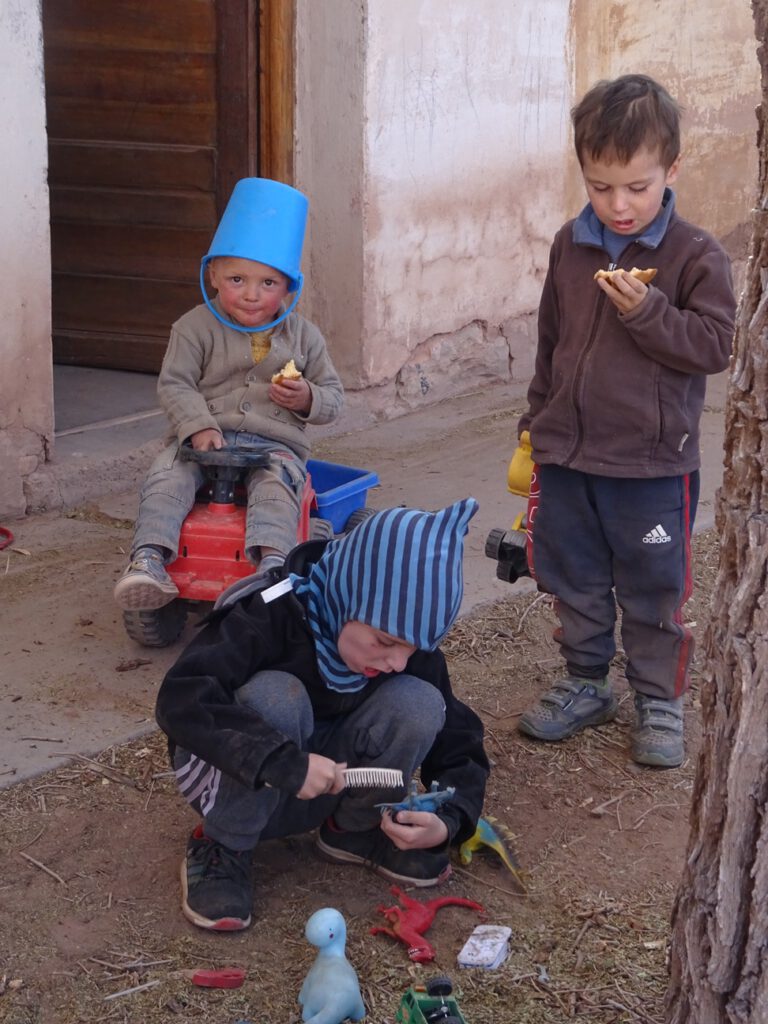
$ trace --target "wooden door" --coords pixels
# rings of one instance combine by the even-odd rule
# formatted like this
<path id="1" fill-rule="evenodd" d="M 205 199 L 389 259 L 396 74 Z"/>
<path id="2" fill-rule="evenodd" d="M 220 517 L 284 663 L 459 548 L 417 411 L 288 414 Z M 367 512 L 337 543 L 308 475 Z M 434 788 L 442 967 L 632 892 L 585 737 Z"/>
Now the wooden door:
<path id="1" fill-rule="evenodd" d="M 285 114 L 292 109 L 292 75 L 287 71 L 292 47 L 292 4 L 287 0 L 271 0 L 260 5 L 253 0 L 43 0 L 51 217 L 54 361 L 129 370 L 158 371 L 173 320 L 200 301 L 198 268 L 236 180 L 258 173 L 290 180 L 292 168 L 287 143 L 292 131 Z M 260 93 L 270 102 L 269 116 L 259 117 Z M 268 38 L 262 40 L 259 22 L 267 28 Z"/>

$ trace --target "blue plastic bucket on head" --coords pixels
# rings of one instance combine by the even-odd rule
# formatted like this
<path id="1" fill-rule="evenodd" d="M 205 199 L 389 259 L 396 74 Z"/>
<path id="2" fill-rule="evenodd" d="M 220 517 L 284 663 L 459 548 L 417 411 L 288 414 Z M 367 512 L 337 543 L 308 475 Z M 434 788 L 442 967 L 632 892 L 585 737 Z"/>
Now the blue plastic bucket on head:
<path id="1" fill-rule="evenodd" d="M 216 318 L 225 325 L 247 333 L 271 329 L 285 319 L 295 307 L 303 287 L 303 278 L 300 267 L 309 203 L 305 195 L 292 187 L 274 180 L 254 177 L 242 179 L 236 183 L 208 251 L 201 261 L 200 276 L 201 289 L 205 303 Z M 206 291 L 205 273 L 208 262 L 217 257 L 235 257 L 248 259 L 276 268 L 288 278 L 288 291 L 296 293 L 290 305 L 279 318 L 259 327 L 243 327 L 221 316 L 213 306 Z"/>

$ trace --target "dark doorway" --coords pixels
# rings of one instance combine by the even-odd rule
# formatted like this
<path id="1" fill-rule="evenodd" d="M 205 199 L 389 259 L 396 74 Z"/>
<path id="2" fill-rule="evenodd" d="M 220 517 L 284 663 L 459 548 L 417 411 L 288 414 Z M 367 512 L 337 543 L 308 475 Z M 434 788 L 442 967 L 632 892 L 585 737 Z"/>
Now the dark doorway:
<path id="1" fill-rule="evenodd" d="M 290 140 L 292 133 L 292 0 L 164 0 L 161 4 L 140 0 L 44 0 L 43 11 L 50 184 L 54 361 L 87 366 L 157 372 L 165 349 L 171 322 L 199 301 L 198 267 L 236 180 L 255 173 L 291 179 Z"/>

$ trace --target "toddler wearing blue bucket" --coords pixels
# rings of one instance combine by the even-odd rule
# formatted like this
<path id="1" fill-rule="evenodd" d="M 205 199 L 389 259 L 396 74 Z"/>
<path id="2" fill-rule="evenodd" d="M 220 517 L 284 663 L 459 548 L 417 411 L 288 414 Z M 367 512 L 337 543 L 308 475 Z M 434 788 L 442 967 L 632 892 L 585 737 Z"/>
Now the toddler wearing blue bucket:
<path id="1" fill-rule="evenodd" d="M 121 609 L 152 610 L 169 603 L 179 592 L 164 567 L 177 557 L 180 530 L 204 478 L 200 464 L 179 458 L 180 446 L 186 442 L 199 452 L 233 445 L 269 454 L 269 466 L 251 470 L 247 477 L 246 552 L 262 572 L 278 567 L 296 542 L 308 449 L 306 426 L 330 423 L 340 414 L 344 391 L 319 329 L 294 311 L 303 286 L 300 264 L 308 209 L 308 198 L 290 186 L 264 178 L 247 178 L 237 182 L 207 254 L 202 258 L 200 276 L 203 302 L 174 323 L 158 380 L 158 397 L 173 429 L 167 445 L 152 465 L 143 486 L 129 564 L 115 586 L 114 597 Z M 208 297 L 206 275 L 217 295 Z M 281 373 L 293 361 L 288 376 Z M 291 380 L 293 366 L 299 375 Z"/>

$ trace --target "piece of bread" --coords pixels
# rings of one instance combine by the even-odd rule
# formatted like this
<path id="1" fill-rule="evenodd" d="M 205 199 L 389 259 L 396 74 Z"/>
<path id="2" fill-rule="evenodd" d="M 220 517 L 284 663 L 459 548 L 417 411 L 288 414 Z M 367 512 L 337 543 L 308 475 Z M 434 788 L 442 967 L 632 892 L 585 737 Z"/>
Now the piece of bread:
<path id="1" fill-rule="evenodd" d="M 642 269 L 634 267 L 627 273 L 647 285 L 655 276 L 657 272 L 656 268 Z M 595 280 L 603 279 L 612 280 L 615 274 L 619 274 L 623 272 L 619 269 L 614 271 L 598 270 L 594 276 Z"/>
<path id="2" fill-rule="evenodd" d="M 283 380 L 296 380 L 301 379 L 302 374 L 297 368 L 293 359 L 290 359 L 280 371 L 271 377 L 272 383 L 282 383 Z"/>

